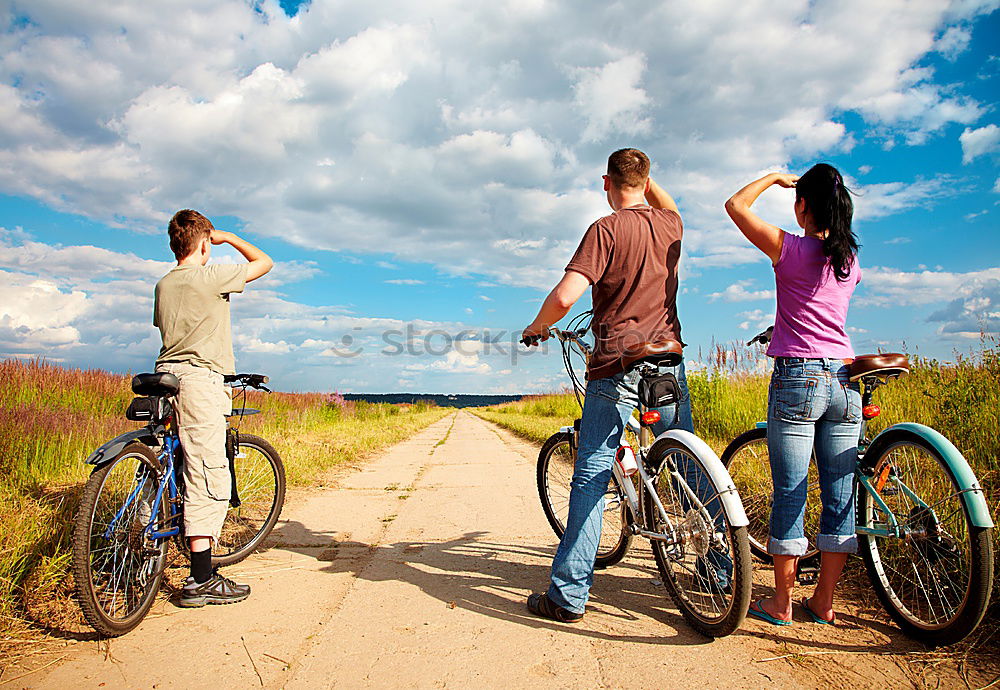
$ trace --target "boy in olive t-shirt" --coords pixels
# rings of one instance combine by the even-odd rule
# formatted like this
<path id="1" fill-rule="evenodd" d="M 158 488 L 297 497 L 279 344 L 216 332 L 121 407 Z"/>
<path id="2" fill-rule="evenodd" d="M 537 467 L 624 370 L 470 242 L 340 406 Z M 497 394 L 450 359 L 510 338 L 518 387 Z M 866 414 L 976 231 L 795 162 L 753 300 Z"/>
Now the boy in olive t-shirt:
<path id="1" fill-rule="evenodd" d="M 216 230 L 206 217 L 194 210 L 181 210 L 174 215 L 168 226 L 170 245 L 178 263 L 155 287 L 153 324 L 161 330 L 162 346 L 156 362 L 156 371 L 173 373 L 180 381 L 180 391 L 172 401 L 184 456 L 184 526 L 191 553 L 191 574 L 184 586 L 179 604 L 185 607 L 238 602 L 249 596 L 250 588 L 223 577 L 212 570 L 212 542 L 218 540 L 229 505 L 231 482 L 225 447 L 226 417 L 232 402 L 223 383 L 223 375 L 235 373 L 230 325 L 229 294 L 242 292 L 245 284 L 267 273 L 274 263 L 263 251 L 233 234 Z M 249 261 L 245 264 L 207 264 L 213 245 L 229 243 Z"/>

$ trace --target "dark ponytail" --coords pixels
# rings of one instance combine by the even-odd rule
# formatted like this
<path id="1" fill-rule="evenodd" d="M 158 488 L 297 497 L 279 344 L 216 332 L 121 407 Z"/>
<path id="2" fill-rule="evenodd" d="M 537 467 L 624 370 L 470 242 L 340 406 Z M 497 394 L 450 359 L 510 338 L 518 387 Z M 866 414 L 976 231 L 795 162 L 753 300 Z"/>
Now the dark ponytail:
<path id="1" fill-rule="evenodd" d="M 859 247 L 856 236 L 852 230 L 853 203 L 848 189 L 844 185 L 842 176 L 832 165 L 820 163 L 814 166 L 799 178 L 796 184 L 796 200 L 804 199 L 808 210 L 817 228 L 829 232 L 823 242 L 823 254 L 828 257 L 837 280 L 845 281 L 848 277 Z"/>

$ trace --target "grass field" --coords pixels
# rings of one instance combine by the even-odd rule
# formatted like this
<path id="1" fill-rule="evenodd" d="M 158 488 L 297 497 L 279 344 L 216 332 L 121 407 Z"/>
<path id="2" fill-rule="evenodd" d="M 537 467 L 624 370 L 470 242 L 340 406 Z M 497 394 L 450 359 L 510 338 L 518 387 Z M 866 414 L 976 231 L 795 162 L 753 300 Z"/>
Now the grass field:
<path id="1" fill-rule="evenodd" d="M 124 419 L 124 411 L 132 397 L 128 377 L 97 371 L 70 370 L 36 361 L 5 360 L 0 365 L 0 506 L 0 641 L 26 626 L 46 628 L 55 612 L 51 599 L 67 589 L 68 535 L 82 485 L 91 468 L 82 462 L 99 444 L 140 425 Z M 401 406 L 345 401 L 338 395 L 251 392 L 245 406 L 261 409 L 263 414 L 245 417 L 240 429 L 266 437 L 282 456 L 290 485 L 305 485 L 338 464 L 355 460 L 397 442 L 446 415 L 450 410 L 427 405 Z"/>
<path id="2" fill-rule="evenodd" d="M 969 462 L 985 490 L 995 523 L 1000 524 L 1000 347 L 995 339 L 984 338 L 977 353 L 946 364 L 932 360 L 912 358 L 910 375 L 876 391 L 875 401 L 881 408 L 882 414 L 870 423 L 870 437 L 894 423 L 909 421 L 925 424 L 940 431 L 956 445 Z M 731 439 L 765 418 L 769 375 L 756 373 L 757 358 L 746 354 L 745 348 L 716 348 L 709 369 L 688 374 L 695 430 L 720 455 Z M 472 410 L 477 414 L 539 444 L 562 426 L 569 425 L 580 416 L 580 409 L 572 392 L 529 397 L 517 402 Z M 1000 635 L 1000 583 L 994 587 L 989 623 L 982 634 Z M 1000 548 L 995 547 L 995 576 L 1000 581 Z M 769 482 L 769 469 L 764 465 L 754 473 Z"/>

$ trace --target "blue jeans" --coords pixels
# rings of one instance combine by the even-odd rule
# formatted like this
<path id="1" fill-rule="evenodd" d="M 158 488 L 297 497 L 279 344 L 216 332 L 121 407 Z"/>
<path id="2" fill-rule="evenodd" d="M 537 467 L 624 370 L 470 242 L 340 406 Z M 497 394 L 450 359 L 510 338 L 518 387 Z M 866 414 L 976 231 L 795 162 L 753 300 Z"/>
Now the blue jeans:
<path id="1" fill-rule="evenodd" d="M 604 506 L 604 497 L 611 479 L 614 456 L 621 443 L 626 423 L 638 405 L 638 372 L 632 371 L 588 382 L 580 427 L 577 456 L 571 487 L 567 524 L 553 562 L 548 597 L 556 604 L 578 614 L 584 611 L 594 577 L 594 564 L 600 541 Z M 678 428 L 693 431 L 690 401 L 683 361 L 677 367 L 661 367 L 661 373 L 674 373 L 680 386 L 681 398 L 678 404 L 658 408 L 662 421 L 652 426 L 653 433 L 658 434 L 671 428 Z M 675 412 L 678 417 L 674 426 Z"/>
<path id="2" fill-rule="evenodd" d="M 841 360 L 777 357 L 775 361 L 769 392 L 767 438 L 774 491 L 768 547 L 769 554 L 799 556 L 805 553 L 808 545 L 803 526 L 810 457 L 815 450 L 823 506 L 817 545 L 820 551 L 854 553 L 858 547 L 855 529 L 854 477 L 861 420 L 861 397 L 858 383 L 849 383 L 847 368 Z"/>

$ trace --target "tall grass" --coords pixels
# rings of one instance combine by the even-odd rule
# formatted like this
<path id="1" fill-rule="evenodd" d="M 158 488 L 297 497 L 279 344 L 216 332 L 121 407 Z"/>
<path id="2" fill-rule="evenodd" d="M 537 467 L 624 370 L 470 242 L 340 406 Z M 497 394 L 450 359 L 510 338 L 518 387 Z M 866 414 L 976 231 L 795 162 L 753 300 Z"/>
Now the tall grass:
<path id="1" fill-rule="evenodd" d="M 95 370 L 72 370 L 38 361 L 0 360 L 0 545 L 0 639 L 13 630 L 12 622 L 33 614 L 33 606 L 64 581 L 69 563 L 68 538 L 82 486 L 92 468 L 82 462 L 97 445 L 141 425 L 125 420 L 124 411 L 132 397 L 128 377 Z M 335 465 L 348 462 L 397 442 L 449 412 L 424 403 L 406 407 L 362 402 L 345 403 L 342 398 L 316 393 L 298 394 L 253 392 L 248 393 L 245 406 L 260 409 L 264 413 L 243 418 L 240 429 L 266 437 L 283 457 L 289 484 L 307 484 Z M 244 406 L 238 398 L 234 406 Z"/>

